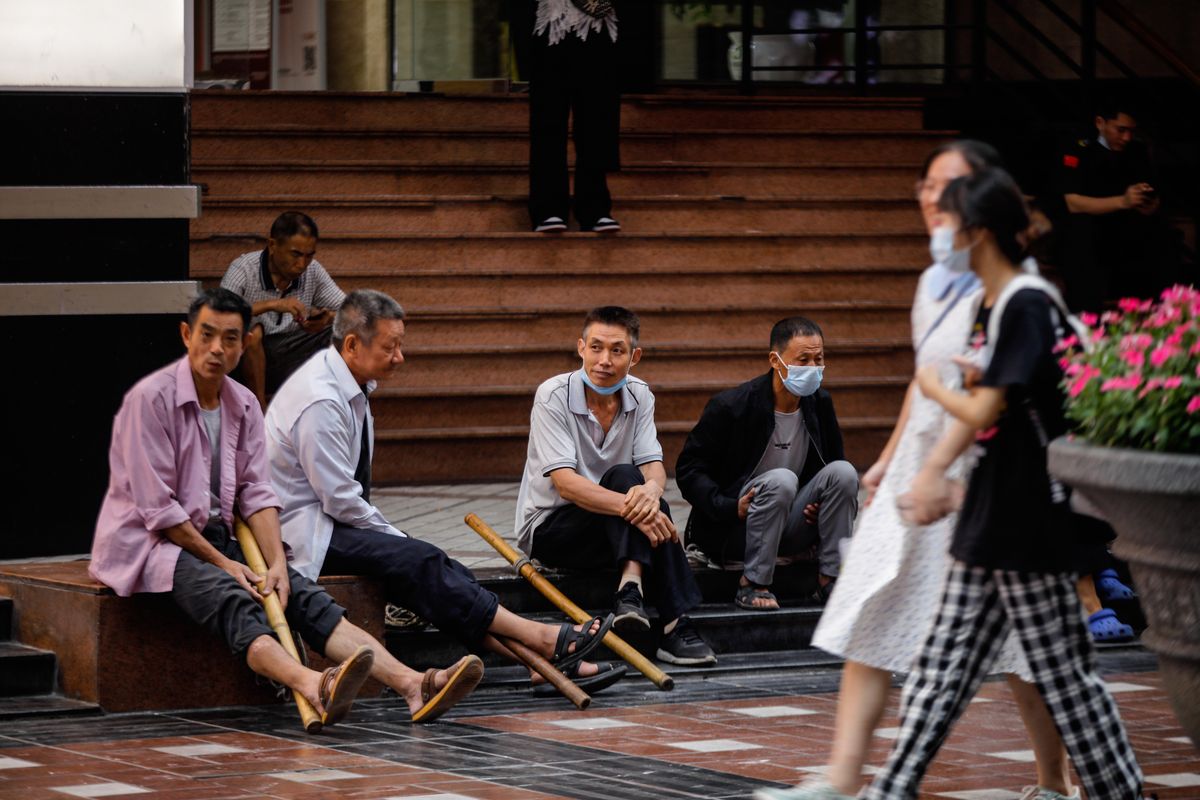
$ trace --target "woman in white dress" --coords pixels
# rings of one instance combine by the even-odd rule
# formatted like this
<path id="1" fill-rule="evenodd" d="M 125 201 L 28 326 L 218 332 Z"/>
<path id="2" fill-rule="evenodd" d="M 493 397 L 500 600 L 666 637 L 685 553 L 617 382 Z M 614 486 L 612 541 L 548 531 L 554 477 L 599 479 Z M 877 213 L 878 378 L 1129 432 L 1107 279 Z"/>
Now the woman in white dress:
<path id="1" fill-rule="evenodd" d="M 873 734 L 883 713 L 893 672 L 907 673 L 933 622 L 950 564 L 949 545 L 956 518 L 952 515 L 924 528 L 903 521 L 896 506 L 951 419 L 939 405 L 925 397 L 911 384 L 893 433 L 876 463 L 862 477 L 868 496 L 838 580 L 815 633 L 813 644 L 846 659 L 841 681 L 831 762 L 826 774 L 787 790 L 762 790 L 754 796 L 766 800 L 847 800 L 859 790 Z M 911 314 L 916 368 L 928 364 L 945 365 L 943 380 L 962 379 L 950 360 L 965 351 L 983 289 L 970 271 L 955 272 L 936 262 L 920 276 Z M 1027 789 L 1022 799 L 1043 800 L 1077 797 L 1071 788 L 1067 753 L 1031 679 L 1030 669 L 1011 636 L 997 662 L 996 671 L 1006 673 L 1036 755 L 1038 785 Z M 1000 163 L 999 154 L 988 144 L 962 139 L 939 146 L 928 156 L 916 193 L 927 228 L 932 233 L 941 191 L 951 180 Z M 967 466 L 959 461 L 947 475 L 964 480 Z"/>

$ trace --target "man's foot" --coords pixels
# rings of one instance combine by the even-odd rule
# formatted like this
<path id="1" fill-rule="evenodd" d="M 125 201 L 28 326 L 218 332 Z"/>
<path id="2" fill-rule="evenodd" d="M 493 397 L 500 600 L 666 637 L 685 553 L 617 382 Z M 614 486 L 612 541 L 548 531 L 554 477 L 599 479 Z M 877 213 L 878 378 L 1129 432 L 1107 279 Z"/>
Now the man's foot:
<path id="1" fill-rule="evenodd" d="M 374 659 L 373 650 L 368 646 L 362 645 L 351 656 L 337 666 L 327 669 L 321 674 L 319 686 L 320 706 L 322 710 L 321 721 L 322 726 L 334 725 L 345 717 L 370 673 Z"/>
<path id="2" fill-rule="evenodd" d="M 618 232 L 621 228 L 621 224 L 611 217 L 604 216 L 600 218 L 590 225 L 581 225 L 581 231 L 602 233 L 609 232 Z"/>
<path id="3" fill-rule="evenodd" d="M 735 597 L 735 605 L 739 608 L 750 610 L 779 610 L 780 606 L 776 596 L 766 587 L 748 583 L 741 583 Z"/>
<path id="4" fill-rule="evenodd" d="M 853 796 L 844 794 L 838 791 L 824 779 L 814 777 L 797 786 L 783 789 L 773 788 L 758 789 L 753 796 L 754 800 L 853 800 Z"/>
<path id="5" fill-rule="evenodd" d="M 688 616 L 681 616 L 672 632 L 664 635 L 656 654 L 659 660 L 682 666 L 696 666 L 715 665 L 717 661 L 714 651 L 701 637 Z"/>
<path id="6" fill-rule="evenodd" d="M 614 629 L 623 634 L 648 631 L 650 627 L 650 621 L 645 609 L 642 594 L 638 584 L 632 581 L 627 581 L 618 591 L 615 596 L 614 621 Z"/>
<path id="7" fill-rule="evenodd" d="M 417 723 L 432 722 L 472 692 L 482 679 L 484 672 L 483 662 L 476 655 L 469 655 L 464 657 L 451 667 L 443 670 L 428 669 L 419 685 L 419 692 L 416 703 L 409 699 L 412 722 Z"/>
<path id="8" fill-rule="evenodd" d="M 568 227 L 565 221 L 562 217 L 554 216 L 549 216 L 534 226 L 534 232 L 544 233 L 565 231 Z"/>
<path id="9" fill-rule="evenodd" d="M 810 599 L 817 604 L 824 606 L 828 601 L 836 583 L 836 577 L 823 583 L 819 581 L 817 589 L 812 594 Z"/>

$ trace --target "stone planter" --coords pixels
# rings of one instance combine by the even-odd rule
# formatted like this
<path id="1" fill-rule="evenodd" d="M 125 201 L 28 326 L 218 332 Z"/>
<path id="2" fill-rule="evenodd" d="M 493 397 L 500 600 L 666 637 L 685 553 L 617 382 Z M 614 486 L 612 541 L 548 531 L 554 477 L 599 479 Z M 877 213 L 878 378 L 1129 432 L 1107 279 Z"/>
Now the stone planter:
<path id="1" fill-rule="evenodd" d="M 1159 656 L 1161 673 L 1177 717 L 1195 745 L 1200 746 L 1200 455 L 1174 454 L 1094 446 L 1079 440 L 1058 439 L 1049 446 L 1049 472 L 1066 484 L 1104 516 L 1118 533 L 1113 552 L 1128 562 L 1150 627 L 1143 633 L 1142 642 Z"/>

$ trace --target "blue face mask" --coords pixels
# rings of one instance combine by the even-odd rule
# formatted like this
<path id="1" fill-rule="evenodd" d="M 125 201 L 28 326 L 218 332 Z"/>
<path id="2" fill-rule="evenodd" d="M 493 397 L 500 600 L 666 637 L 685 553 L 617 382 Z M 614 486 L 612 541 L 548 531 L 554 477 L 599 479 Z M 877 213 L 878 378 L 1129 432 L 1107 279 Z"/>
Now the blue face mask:
<path id="1" fill-rule="evenodd" d="M 622 389 L 628 380 L 628 376 L 624 376 L 614 385 L 607 387 L 596 386 L 587 375 L 585 370 L 581 368 L 579 372 L 583 381 L 587 387 L 591 389 L 598 394 L 605 396 L 611 395 Z"/>
<path id="2" fill-rule="evenodd" d="M 787 365 L 787 377 L 781 377 L 784 387 L 792 394 L 799 397 L 806 397 L 812 395 L 820 388 L 824 366 L 807 366 Z M 782 362 L 782 358 L 776 353 L 777 358 Z"/>

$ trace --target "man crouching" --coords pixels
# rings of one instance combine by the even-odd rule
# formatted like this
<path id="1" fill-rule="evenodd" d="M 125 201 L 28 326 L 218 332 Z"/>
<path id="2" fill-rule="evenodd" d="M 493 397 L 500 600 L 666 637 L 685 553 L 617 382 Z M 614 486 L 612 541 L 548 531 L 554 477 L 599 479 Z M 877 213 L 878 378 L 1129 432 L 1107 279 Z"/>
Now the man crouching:
<path id="1" fill-rule="evenodd" d="M 124 597 L 139 592 L 167 592 L 188 617 L 218 636 L 257 673 L 302 693 L 322 717 L 323 726 L 343 719 L 369 675 L 394 689 L 407 701 L 415 722 L 431 721 L 471 691 L 483 675 L 482 663 L 471 655 L 450 668 L 422 675 L 402 665 L 374 638 L 345 619 L 345 612 L 325 591 L 287 566 L 281 538 L 276 495 L 270 484 L 261 410 L 252 392 L 225 378 L 240 359 L 251 309 L 244 299 L 226 289 L 205 290 L 194 300 L 180 329 L 187 356 L 143 378 L 127 394 L 115 418 L 110 454 L 110 481 L 97 523 L 89 574 Z M 261 596 L 276 592 L 289 621 L 311 647 L 341 664 L 320 673 L 292 660 L 274 635 L 261 605 Z M 247 565 L 231 532 L 235 506 L 254 536 L 269 567 L 262 593 L 254 586 L 258 578 Z"/>

